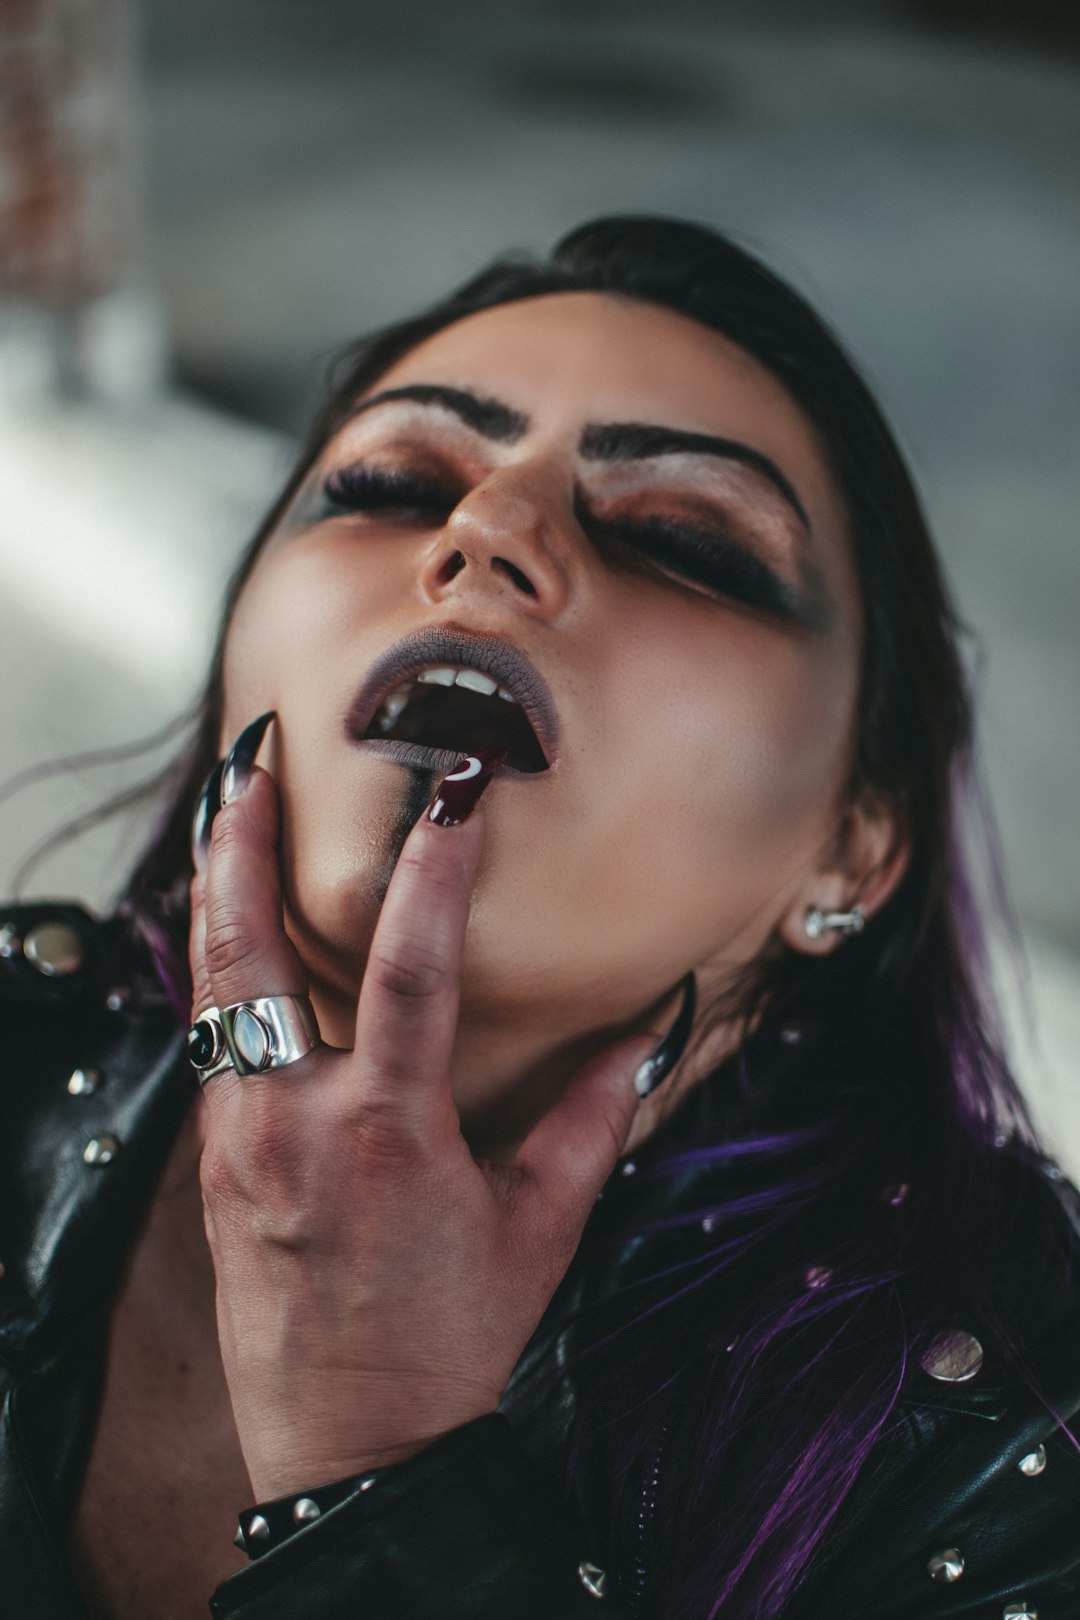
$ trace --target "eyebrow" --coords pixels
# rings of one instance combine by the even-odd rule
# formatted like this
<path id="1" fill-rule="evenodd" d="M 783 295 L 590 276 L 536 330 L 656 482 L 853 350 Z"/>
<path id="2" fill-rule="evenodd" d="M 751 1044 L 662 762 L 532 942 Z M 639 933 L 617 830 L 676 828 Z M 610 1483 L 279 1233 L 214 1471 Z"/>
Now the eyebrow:
<path id="1" fill-rule="evenodd" d="M 675 454 L 703 455 L 742 463 L 769 481 L 795 513 L 808 534 L 812 531 L 807 511 L 789 479 L 767 455 L 740 441 L 688 430 L 634 423 L 588 424 L 580 437 L 579 452 L 584 459 L 607 462 L 652 459 Z M 495 442 L 514 444 L 523 437 L 531 425 L 529 417 L 494 399 L 479 396 L 467 390 L 440 385 L 413 384 L 382 391 L 360 402 L 351 413 L 353 417 L 386 403 L 409 402 L 450 412 L 484 437 Z"/>
<path id="2" fill-rule="evenodd" d="M 631 423 L 586 426 L 578 450 L 585 459 L 612 461 L 649 459 L 676 454 L 704 455 L 742 463 L 766 478 L 794 511 L 807 533 L 812 529 L 804 506 L 789 480 L 769 457 L 740 441 L 680 429 Z"/>
<path id="3" fill-rule="evenodd" d="M 530 425 L 529 418 L 494 399 L 480 397 L 468 391 L 440 385 L 424 385 L 416 384 L 385 390 L 359 403 L 350 414 L 355 416 L 383 404 L 407 401 L 448 411 L 457 416 L 468 426 L 490 440 L 513 444 L 525 435 Z"/>

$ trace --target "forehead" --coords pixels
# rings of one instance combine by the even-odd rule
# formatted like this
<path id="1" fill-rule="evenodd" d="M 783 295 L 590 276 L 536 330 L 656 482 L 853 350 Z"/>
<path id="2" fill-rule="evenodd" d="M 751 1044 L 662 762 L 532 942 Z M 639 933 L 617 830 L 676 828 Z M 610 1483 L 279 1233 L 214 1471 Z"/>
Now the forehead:
<path id="1" fill-rule="evenodd" d="M 418 345 L 378 379 L 377 392 L 412 382 L 445 383 L 493 397 L 528 416 L 536 432 L 575 435 L 583 423 L 640 422 L 681 428 L 745 441 L 777 461 L 823 519 L 837 519 L 840 508 L 814 426 L 775 377 L 758 361 L 721 334 L 671 310 L 620 295 L 572 291 L 543 295 L 466 316 Z"/>

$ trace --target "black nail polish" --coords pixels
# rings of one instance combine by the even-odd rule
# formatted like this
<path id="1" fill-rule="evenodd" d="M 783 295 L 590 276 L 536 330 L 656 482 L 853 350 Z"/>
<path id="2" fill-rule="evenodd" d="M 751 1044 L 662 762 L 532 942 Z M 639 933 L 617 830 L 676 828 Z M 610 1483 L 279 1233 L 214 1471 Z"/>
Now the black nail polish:
<path id="1" fill-rule="evenodd" d="M 250 779 L 257 755 L 267 728 L 275 716 L 275 711 L 268 711 L 242 730 L 225 759 L 221 787 L 221 801 L 223 807 L 239 798 Z"/>
<path id="2" fill-rule="evenodd" d="M 440 783 L 428 814 L 431 821 L 443 827 L 455 826 L 465 821 L 472 812 L 498 766 L 506 757 L 506 749 L 478 751 L 476 755 L 464 757 Z"/>
<path id="3" fill-rule="evenodd" d="M 225 762 L 220 758 L 211 769 L 197 798 L 191 826 L 191 844 L 193 863 L 197 871 L 204 870 L 209 854 L 212 824 L 221 804 L 221 783 Z"/>
<path id="4" fill-rule="evenodd" d="M 696 979 L 692 970 L 683 980 L 683 1000 L 678 1014 L 670 1029 L 651 1054 L 640 1066 L 635 1075 L 635 1085 L 639 1097 L 643 1098 L 649 1095 L 673 1069 L 685 1050 L 696 1010 Z"/>

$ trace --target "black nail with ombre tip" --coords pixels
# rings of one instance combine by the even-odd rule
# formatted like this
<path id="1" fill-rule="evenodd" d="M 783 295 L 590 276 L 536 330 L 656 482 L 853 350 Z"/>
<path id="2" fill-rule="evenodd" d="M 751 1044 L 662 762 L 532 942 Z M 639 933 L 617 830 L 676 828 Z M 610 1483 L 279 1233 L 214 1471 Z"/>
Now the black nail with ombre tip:
<path id="1" fill-rule="evenodd" d="M 220 758 L 212 768 L 205 781 L 197 799 L 191 825 L 191 846 L 193 862 L 196 870 L 200 872 L 205 869 L 209 856 L 212 825 L 221 804 L 221 784 L 225 761 Z"/>
<path id="2" fill-rule="evenodd" d="M 464 757 L 440 783 L 428 814 L 429 820 L 442 827 L 452 827 L 464 822 L 472 812 L 498 767 L 506 757 L 507 750 L 480 751 L 474 755 Z"/>
<path id="3" fill-rule="evenodd" d="M 221 789 L 221 806 L 230 804 L 240 797 L 251 777 L 257 755 L 268 726 L 275 718 L 275 711 L 268 711 L 249 724 L 238 736 L 224 762 Z"/>
<path id="4" fill-rule="evenodd" d="M 683 1000 L 678 1014 L 673 1024 L 649 1057 L 639 1067 L 635 1074 L 635 1086 L 639 1097 L 643 1098 L 649 1095 L 673 1069 L 684 1053 L 692 1025 L 696 1007 L 696 976 L 692 971 L 682 980 Z"/>

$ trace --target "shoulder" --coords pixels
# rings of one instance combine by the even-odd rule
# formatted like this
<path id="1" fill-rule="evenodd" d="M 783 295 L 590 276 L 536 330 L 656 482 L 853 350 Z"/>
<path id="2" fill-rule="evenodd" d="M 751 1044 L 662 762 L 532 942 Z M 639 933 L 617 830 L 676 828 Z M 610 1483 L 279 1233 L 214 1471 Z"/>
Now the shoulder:
<path id="1" fill-rule="evenodd" d="M 0 1061 L 0 1091 L 8 1124 L 30 1109 L 66 1054 L 84 1051 L 124 1014 L 133 994 L 121 960 L 116 927 L 99 921 L 80 905 L 69 901 L 39 901 L 20 905 L 0 904 L 0 1015 L 5 1035 Z"/>
<path id="2" fill-rule="evenodd" d="M 102 964 L 107 929 L 77 902 L 45 900 L 19 904 L 0 902 L 0 999 L 6 1010 L 21 1003 L 31 1007 L 71 1003 L 83 998 Z"/>
<path id="3" fill-rule="evenodd" d="M 1009 1146 L 987 1155 L 981 1171 L 995 1182 L 997 1214 L 987 1237 L 995 1258 L 991 1291 L 978 1298 L 956 1277 L 956 1310 L 942 1309 L 940 1327 L 927 1344 L 915 1346 L 900 1400 L 837 1524 L 821 1574 L 807 1589 L 812 1614 L 830 1606 L 850 1617 L 903 1620 L 922 1612 L 1009 1615 L 1075 1613 L 1080 1605 L 1080 1193 L 1059 1168 L 1025 1147 Z"/>
<path id="4" fill-rule="evenodd" d="M 191 1076 L 184 1052 L 184 1032 L 148 961 L 119 919 L 97 919 L 75 902 L 45 901 L 0 907 L 0 1117 L 0 1265 L 0 1360 L 19 1363 L 40 1329 L 50 1338 L 94 1296 L 107 1299 L 115 1271 L 114 1240 L 136 1212 L 191 1095 Z M 93 1268 L 109 1251 L 106 1270 Z"/>

